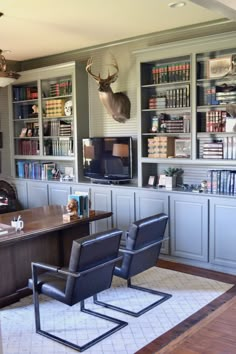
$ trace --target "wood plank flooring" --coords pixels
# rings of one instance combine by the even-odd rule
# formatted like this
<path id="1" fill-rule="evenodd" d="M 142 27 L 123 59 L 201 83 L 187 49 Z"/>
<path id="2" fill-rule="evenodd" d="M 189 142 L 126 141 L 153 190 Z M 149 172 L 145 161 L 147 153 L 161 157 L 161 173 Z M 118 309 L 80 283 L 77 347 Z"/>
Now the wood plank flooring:
<path id="1" fill-rule="evenodd" d="M 152 354 L 156 353 L 161 354 L 236 354 L 236 276 L 204 269 L 175 263 L 166 261 L 160 260 L 157 265 L 161 267 L 203 277 L 233 284 L 235 285 L 228 291 L 204 307 L 199 311 L 140 350 L 135 354 Z"/>

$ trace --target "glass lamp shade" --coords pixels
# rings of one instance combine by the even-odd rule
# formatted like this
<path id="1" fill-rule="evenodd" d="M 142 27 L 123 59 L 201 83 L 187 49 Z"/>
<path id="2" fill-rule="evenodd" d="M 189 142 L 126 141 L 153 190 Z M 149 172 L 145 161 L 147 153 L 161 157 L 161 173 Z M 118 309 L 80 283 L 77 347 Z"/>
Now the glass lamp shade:
<path id="1" fill-rule="evenodd" d="M 10 72 L 1 72 L 0 70 L 0 87 L 5 87 L 12 83 L 20 77 L 20 75 L 16 73 Z"/>

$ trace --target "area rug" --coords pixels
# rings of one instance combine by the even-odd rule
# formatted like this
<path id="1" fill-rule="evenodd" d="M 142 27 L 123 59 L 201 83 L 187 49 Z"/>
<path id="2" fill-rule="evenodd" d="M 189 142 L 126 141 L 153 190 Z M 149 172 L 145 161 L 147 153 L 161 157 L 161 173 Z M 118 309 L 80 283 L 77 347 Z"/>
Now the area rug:
<path id="1" fill-rule="evenodd" d="M 86 302 L 86 307 L 126 321 L 129 325 L 87 350 L 86 354 L 133 354 L 140 349 L 199 310 L 231 288 L 232 284 L 226 283 L 167 269 L 155 267 L 133 278 L 133 283 L 142 286 L 151 288 L 172 294 L 170 299 L 148 312 L 137 318 L 95 305 L 89 298 Z M 28 296 L 17 303 L 2 309 L 0 314 L 1 324 L 1 342 L 3 354 L 71 354 L 76 352 L 71 349 L 35 333 L 32 296 Z M 79 312 L 79 305 L 69 307 L 48 298 L 41 296 L 41 310 L 42 328 L 56 335 L 60 335 L 67 340 L 75 341 L 81 345 L 109 329 L 114 325 L 101 319 Z M 112 288 L 100 294 L 98 299 L 136 311 L 156 300 L 157 296 L 132 289 L 127 289 L 125 280 L 114 277 Z"/>

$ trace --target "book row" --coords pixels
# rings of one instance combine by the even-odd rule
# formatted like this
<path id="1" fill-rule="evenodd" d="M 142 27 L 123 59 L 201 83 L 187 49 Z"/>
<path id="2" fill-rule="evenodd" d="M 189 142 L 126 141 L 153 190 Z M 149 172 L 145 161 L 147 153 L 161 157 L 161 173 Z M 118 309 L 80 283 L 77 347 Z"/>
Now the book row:
<path id="1" fill-rule="evenodd" d="M 73 146 L 73 139 L 68 137 L 60 137 L 56 139 L 48 139 L 44 141 L 44 155 L 57 156 L 72 156 L 74 155 Z"/>
<path id="2" fill-rule="evenodd" d="M 17 87 L 13 87 L 13 100 L 15 101 L 28 100 L 37 99 L 38 97 L 38 92 L 37 87 L 33 86 L 29 87 L 21 86 Z"/>
<path id="3" fill-rule="evenodd" d="M 232 136 L 230 137 L 226 137 L 219 141 L 211 142 L 207 142 L 203 143 L 203 147 L 200 146 L 200 155 L 202 158 L 209 159 L 221 159 L 236 160 L 236 136 Z"/>
<path id="4" fill-rule="evenodd" d="M 19 104 L 15 105 L 14 106 L 14 119 L 21 119 L 34 118 L 38 118 L 38 114 L 37 112 L 35 113 L 33 108 L 35 105 L 32 106 L 31 104 L 23 104 L 17 105 Z"/>
<path id="5" fill-rule="evenodd" d="M 206 112 L 206 132 L 225 132 L 225 125 L 227 114 L 227 112 L 225 111 L 221 111 L 217 110 L 215 111 L 211 110 L 211 111 Z"/>
<path id="6" fill-rule="evenodd" d="M 25 140 L 21 139 L 23 140 L 17 140 L 15 144 L 16 146 L 16 154 L 19 155 L 39 155 L 39 140 L 33 139 L 35 140 Z"/>
<path id="7" fill-rule="evenodd" d="M 58 82 L 50 84 L 50 96 L 53 97 L 57 96 L 70 95 L 72 92 L 72 82 L 69 78 L 69 80 L 65 80 L 63 79 Z"/>
<path id="8" fill-rule="evenodd" d="M 43 123 L 43 130 L 44 136 L 71 136 L 72 134 L 72 127 L 71 122 L 67 122 L 57 121 L 53 120 L 55 121 L 47 121 Z"/>
<path id="9" fill-rule="evenodd" d="M 207 184 L 208 192 L 216 194 L 217 193 L 221 194 L 225 194 L 236 195 L 236 170 L 216 170 L 212 169 L 214 170 L 208 170 L 207 175 Z"/>
<path id="10" fill-rule="evenodd" d="M 176 108 L 189 107 L 190 105 L 190 89 L 188 84 L 187 86 L 186 86 L 182 88 L 178 88 L 167 90 L 162 94 L 162 97 L 150 97 L 148 101 L 148 108 L 151 109 L 172 108 Z"/>
<path id="11" fill-rule="evenodd" d="M 156 84 L 172 82 L 181 81 L 186 81 L 190 80 L 190 63 L 188 62 L 182 62 L 178 63 L 175 63 L 167 65 L 156 65 L 152 67 L 152 75 L 153 83 Z"/>
<path id="12" fill-rule="evenodd" d="M 43 180 L 50 180 L 54 178 L 54 172 L 56 167 L 55 163 L 50 162 L 40 163 L 42 162 L 20 160 L 16 162 L 16 173 L 17 177 L 21 178 L 25 178 Z"/>
<path id="13" fill-rule="evenodd" d="M 199 102 L 197 102 L 201 105 L 220 105 L 228 103 L 235 103 L 236 101 L 236 88 L 232 89 L 230 86 L 230 88 L 225 84 L 221 86 L 213 86 L 201 88 L 199 86 L 198 91 L 198 98 Z"/>

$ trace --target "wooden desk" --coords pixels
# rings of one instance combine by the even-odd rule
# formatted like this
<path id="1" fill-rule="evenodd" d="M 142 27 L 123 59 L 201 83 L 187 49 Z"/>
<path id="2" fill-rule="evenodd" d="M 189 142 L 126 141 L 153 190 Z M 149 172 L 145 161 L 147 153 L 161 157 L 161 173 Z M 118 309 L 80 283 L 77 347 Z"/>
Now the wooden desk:
<path id="1" fill-rule="evenodd" d="M 34 261 L 44 262 L 62 266 L 67 265 L 71 250 L 72 240 L 80 238 L 89 235 L 89 223 L 93 221 L 109 217 L 113 214 L 109 212 L 96 211 L 87 218 L 78 219 L 70 221 L 63 221 L 62 215 L 66 213 L 66 208 L 63 206 L 54 205 L 24 210 L 19 212 L 24 222 L 24 229 L 11 235 L 0 235 L 0 308 L 18 300 L 22 297 L 28 295 L 30 291 L 27 286 L 28 280 L 31 276 L 31 262 Z M 14 216 L 17 216 L 17 212 L 8 213 L 0 215 L 0 222 L 9 225 Z"/>

